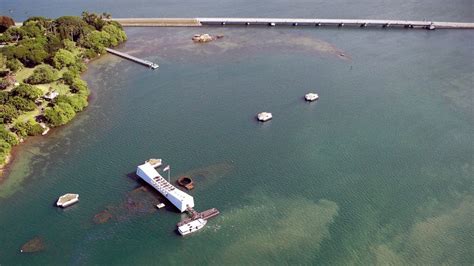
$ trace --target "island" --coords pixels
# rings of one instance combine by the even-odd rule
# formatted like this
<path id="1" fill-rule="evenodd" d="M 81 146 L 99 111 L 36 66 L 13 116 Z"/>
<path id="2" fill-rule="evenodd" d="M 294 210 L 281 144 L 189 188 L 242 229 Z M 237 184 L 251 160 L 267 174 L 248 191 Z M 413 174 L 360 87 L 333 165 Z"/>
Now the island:
<path id="1" fill-rule="evenodd" d="M 69 122 L 88 105 L 89 89 L 87 83 L 81 78 L 81 74 L 87 69 L 86 63 L 100 55 L 106 53 L 106 48 L 114 47 L 127 40 L 127 36 L 120 24 L 110 19 L 110 14 L 105 13 L 99 14 L 83 12 L 81 16 L 64 16 L 54 19 L 43 17 L 31 17 L 24 21 L 21 26 L 16 26 L 12 18 L 0 16 L 0 171 L 8 163 L 12 147 L 23 141 L 29 136 L 45 135 L 51 127 L 58 127 Z"/>

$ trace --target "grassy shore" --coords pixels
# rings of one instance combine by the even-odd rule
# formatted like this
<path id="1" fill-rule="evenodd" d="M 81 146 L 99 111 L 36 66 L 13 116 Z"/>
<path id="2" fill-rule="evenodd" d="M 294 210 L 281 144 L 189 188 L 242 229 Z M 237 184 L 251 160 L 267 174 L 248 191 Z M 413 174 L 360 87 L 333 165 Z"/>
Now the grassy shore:
<path id="1" fill-rule="evenodd" d="M 0 34 L 0 42 L 4 43 L 0 50 L 0 73 L 2 73 L 0 93 L 0 178 L 4 174 L 7 164 L 12 161 L 11 151 L 12 147 L 22 142 L 29 136 L 45 135 L 53 127 L 61 126 L 72 120 L 77 113 L 82 111 L 88 104 L 89 90 L 86 81 L 79 76 L 87 69 L 86 63 L 98 56 L 105 53 L 105 48 L 116 46 L 127 39 L 126 35 L 119 23 L 105 19 L 111 17 L 104 13 L 100 15 L 84 12 L 81 17 L 68 16 L 52 19 L 41 17 L 32 17 L 25 21 L 21 26 L 8 28 L 4 33 Z"/>

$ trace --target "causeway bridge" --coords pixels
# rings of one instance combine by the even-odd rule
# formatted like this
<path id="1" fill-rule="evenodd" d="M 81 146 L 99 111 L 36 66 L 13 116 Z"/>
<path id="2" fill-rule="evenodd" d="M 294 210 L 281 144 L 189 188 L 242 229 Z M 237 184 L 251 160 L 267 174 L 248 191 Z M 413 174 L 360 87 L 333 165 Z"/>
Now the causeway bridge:
<path id="1" fill-rule="evenodd" d="M 297 26 L 306 26 L 315 27 L 324 26 L 347 27 L 359 27 L 363 28 L 368 27 L 397 28 L 427 29 L 431 30 L 438 29 L 474 29 L 474 23 L 468 22 L 448 22 L 409 20 L 388 20 L 366 19 L 338 19 L 300 18 L 222 18 L 217 17 L 213 18 L 115 18 L 111 19 L 118 22 L 125 27 L 144 27 L 148 26 L 157 27 L 181 27 L 218 26 Z"/>

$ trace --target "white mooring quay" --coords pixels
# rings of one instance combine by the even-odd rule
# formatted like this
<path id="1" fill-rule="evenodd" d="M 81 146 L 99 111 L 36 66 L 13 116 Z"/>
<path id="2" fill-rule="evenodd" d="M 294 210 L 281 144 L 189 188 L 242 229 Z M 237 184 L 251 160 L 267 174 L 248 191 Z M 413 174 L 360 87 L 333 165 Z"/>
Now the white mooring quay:
<path id="1" fill-rule="evenodd" d="M 126 53 L 121 52 L 110 48 L 106 48 L 106 51 L 110 53 L 118 56 L 135 62 L 149 67 L 153 69 L 155 69 L 159 67 L 159 65 L 150 61 L 141 59 L 133 56 Z"/>
<path id="2" fill-rule="evenodd" d="M 138 166 L 136 174 L 142 179 L 154 188 L 165 197 L 177 208 L 182 212 L 186 212 L 188 208 L 194 208 L 194 198 L 186 193 L 176 188 L 171 184 L 157 172 L 155 168 L 148 161 L 143 164 Z"/>

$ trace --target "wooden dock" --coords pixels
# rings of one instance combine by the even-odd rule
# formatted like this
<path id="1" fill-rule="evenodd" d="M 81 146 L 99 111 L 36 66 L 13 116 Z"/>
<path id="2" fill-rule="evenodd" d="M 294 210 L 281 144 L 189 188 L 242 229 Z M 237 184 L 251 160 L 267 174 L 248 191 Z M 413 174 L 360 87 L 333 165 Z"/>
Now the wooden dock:
<path id="1" fill-rule="evenodd" d="M 159 67 L 158 64 L 153 63 L 153 62 L 141 59 L 133 56 L 126 53 L 121 52 L 110 48 L 106 48 L 106 51 L 110 53 L 118 56 L 135 62 L 146 66 L 150 68 L 155 69 Z"/>
<path id="2" fill-rule="evenodd" d="M 468 22 L 445 22 L 429 21 L 407 20 L 384 20 L 362 19 L 324 19 L 312 18 L 308 19 L 298 18 L 221 18 L 218 17 L 214 18 L 113 18 L 124 27 L 141 27 L 145 26 L 164 27 L 187 27 L 224 25 L 251 26 L 306 26 L 317 27 L 321 26 L 352 27 L 362 28 L 369 27 L 396 28 L 437 29 L 474 29 L 474 23 Z"/>

